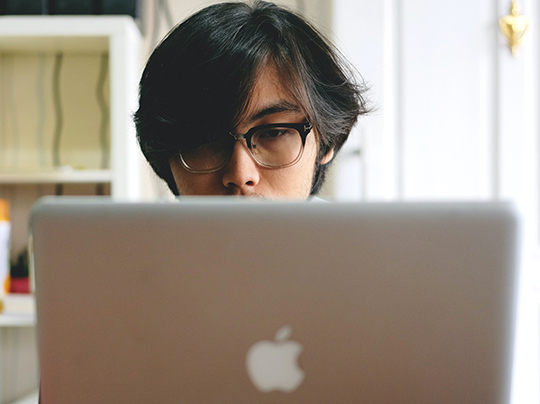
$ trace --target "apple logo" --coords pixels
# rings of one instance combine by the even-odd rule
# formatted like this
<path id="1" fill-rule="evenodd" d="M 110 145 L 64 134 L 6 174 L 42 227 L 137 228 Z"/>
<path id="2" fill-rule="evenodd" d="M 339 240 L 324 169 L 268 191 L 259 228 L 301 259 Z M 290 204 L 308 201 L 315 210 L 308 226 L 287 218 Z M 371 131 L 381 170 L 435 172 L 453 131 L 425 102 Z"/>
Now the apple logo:
<path id="1" fill-rule="evenodd" d="M 265 340 L 257 342 L 251 346 L 247 353 L 246 362 L 248 376 L 254 385 L 262 392 L 268 392 L 276 390 L 284 392 L 291 392 L 297 389 L 304 379 L 305 375 L 304 371 L 298 367 L 297 359 L 303 348 L 299 342 L 289 340 L 292 333 L 292 327 L 287 325 L 280 328 L 275 335 L 275 341 L 271 341 Z"/>

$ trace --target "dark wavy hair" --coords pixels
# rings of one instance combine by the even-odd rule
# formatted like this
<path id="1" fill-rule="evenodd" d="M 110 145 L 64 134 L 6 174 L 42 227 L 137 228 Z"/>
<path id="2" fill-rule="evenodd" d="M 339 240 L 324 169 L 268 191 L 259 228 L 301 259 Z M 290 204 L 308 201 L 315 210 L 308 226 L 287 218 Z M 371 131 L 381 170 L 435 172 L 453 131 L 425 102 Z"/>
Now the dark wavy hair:
<path id="1" fill-rule="evenodd" d="M 347 138 L 359 115 L 369 112 L 364 95 L 366 85 L 355 82 L 353 71 L 319 32 L 301 17 L 286 9 L 265 1 L 255 1 L 251 5 L 239 2 L 215 4 L 196 13 L 170 31 L 150 56 L 140 82 L 139 107 L 134 116 L 138 140 L 143 153 L 158 176 L 165 180 L 172 192 L 179 195 L 169 164 L 181 149 L 210 141 L 233 128 L 239 123 L 246 108 L 259 72 L 270 62 L 275 67 L 284 85 L 302 108 L 308 120 L 316 130 L 319 150 L 310 194 L 315 195 L 322 186 L 328 166 L 318 163 L 332 148 L 337 153 Z"/>

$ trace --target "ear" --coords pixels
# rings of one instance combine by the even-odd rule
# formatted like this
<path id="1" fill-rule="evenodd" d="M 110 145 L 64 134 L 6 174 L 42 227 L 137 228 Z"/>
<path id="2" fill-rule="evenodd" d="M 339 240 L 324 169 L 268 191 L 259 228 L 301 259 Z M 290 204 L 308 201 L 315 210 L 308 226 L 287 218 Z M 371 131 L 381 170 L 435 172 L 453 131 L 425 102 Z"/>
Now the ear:
<path id="1" fill-rule="evenodd" d="M 321 159 L 320 164 L 322 165 L 326 164 L 330 162 L 334 156 L 334 148 L 333 148 Z"/>

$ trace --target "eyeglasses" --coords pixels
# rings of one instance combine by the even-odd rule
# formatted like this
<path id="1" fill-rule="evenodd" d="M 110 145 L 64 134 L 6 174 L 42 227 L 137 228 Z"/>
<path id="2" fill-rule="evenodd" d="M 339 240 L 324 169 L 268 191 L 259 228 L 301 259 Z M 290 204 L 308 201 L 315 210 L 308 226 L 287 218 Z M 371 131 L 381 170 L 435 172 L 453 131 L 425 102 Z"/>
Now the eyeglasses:
<path id="1" fill-rule="evenodd" d="M 273 169 L 283 168 L 291 166 L 299 161 L 303 154 L 306 138 L 313 127 L 308 123 L 288 124 L 275 123 L 253 127 L 247 133 L 236 135 L 229 133 L 211 142 L 196 148 L 180 151 L 178 155 L 181 163 L 186 170 L 196 173 L 208 173 L 216 171 L 224 167 L 229 161 L 233 153 L 235 141 L 245 139 L 249 151 L 254 160 L 262 167 Z"/>

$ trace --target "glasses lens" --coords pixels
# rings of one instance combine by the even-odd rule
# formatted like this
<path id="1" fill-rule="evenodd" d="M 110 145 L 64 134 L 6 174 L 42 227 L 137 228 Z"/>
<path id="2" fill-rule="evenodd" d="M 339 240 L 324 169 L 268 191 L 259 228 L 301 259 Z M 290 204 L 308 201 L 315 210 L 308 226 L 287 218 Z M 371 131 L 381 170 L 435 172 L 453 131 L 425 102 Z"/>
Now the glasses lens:
<path id="1" fill-rule="evenodd" d="M 233 139 L 229 136 L 224 136 L 214 141 L 203 145 L 197 148 L 189 150 L 181 151 L 181 156 L 186 166 L 195 171 L 209 171 L 217 169 L 226 163 L 231 153 L 232 145 L 234 145 Z"/>
<path id="2" fill-rule="evenodd" d="M 296 162 L 301 155 L 303 150 L 303 144 L 301 135 L 296 129 L 285 127 L 275 127 L 262 129 L 254 133 L 251 142 L 251 147 L 254 157 L 263 165 L 271 167 L 277 167 L 289 165 Z"/>

